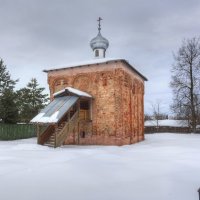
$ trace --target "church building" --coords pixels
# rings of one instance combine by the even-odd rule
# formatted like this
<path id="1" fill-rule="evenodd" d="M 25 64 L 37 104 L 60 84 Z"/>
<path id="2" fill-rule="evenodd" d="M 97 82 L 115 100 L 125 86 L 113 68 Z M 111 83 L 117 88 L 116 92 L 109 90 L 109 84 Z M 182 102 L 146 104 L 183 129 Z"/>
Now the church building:
<path id="1" fill-rule="evenodd" d="M 31 122 L 37 124 L 37 132 L 38 144 L 56 147 L 69 144 L 82 145 L 123 145 L 132 144 L 144 140 L 144 82 L 148 80 L 126 60 L 119 58 L 106 58 L 106 51 L 109 46 L 109 41 L 101 35 L 101 18 L 99 18 L 98 33 L 96 37 L 91 40 L 90 45 L 94 54 L 93 60 L 68 65 L 64 67 L 44 70 L 47 74 L 51 101 Z"/>

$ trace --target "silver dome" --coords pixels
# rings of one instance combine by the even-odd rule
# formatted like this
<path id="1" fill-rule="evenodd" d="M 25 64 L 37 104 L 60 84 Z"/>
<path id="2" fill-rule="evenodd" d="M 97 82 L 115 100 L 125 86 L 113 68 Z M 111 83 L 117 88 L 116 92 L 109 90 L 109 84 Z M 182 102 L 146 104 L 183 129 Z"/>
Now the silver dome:
<path id="1" fill-rule="evenodd" d="M 93 50 L 98 49 L 102 49 L 106 50 L 108 48 L 109 44 L 109 42 L 106 38 L 102 37 L 101 33 L 99 32 L 97 36 L 90 41 L 90 45 Z"/>

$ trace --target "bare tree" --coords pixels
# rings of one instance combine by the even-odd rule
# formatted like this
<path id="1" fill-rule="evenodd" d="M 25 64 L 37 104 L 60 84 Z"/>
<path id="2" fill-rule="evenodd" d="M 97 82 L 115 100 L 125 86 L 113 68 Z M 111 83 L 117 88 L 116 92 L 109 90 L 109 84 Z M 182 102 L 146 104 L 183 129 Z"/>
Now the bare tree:
<path id="1" fill-rule="evenodd" d="M 145 121 L 152 120 L 152 119 L 151 115 L 150 115 L 146 113 L 145 112 L 144 119 Z"/>
<path id="2" fill-rule="evenodd" d="M 159 124 L 159 120 L 165 119 L 169 118 L 167 117 L 169 116 L 161 112 L 162 102 L 161 100 L 157 100 L 156 102 L 151 104 L 153 113 L 153 115 L 152 115 L 154 120 L 156 120 L 156 125 L 158 128 Z"/>
<path id="3" fill-rule="evenodd" d="M 200 40 L 197 38 L 191 38 L 193 39 L 184 40 L 176 55 L 174 54 L 175 63 L 172 69 L 172 76 L 170 84 L 173 90 L 173 96 L 174 94 L 172 109 L 177 115 L 183 118 L 188 119 L 191 125 L 193 132 L 196 132 L 196 128 L 200 103 Z"/>

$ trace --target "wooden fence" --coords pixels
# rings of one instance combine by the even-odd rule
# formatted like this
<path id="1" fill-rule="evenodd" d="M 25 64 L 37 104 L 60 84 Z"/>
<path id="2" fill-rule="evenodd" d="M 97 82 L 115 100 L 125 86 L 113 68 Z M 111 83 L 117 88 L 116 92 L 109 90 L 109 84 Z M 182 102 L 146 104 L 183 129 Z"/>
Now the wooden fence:
<path id="1" fill-rule="evenodd" d="M 178 127 L 162 126 L 157 127 L 155 126 L 145 126 L 145 133 L 160 133 L 164 132 L 175 133 L 191 133 L 191 129 L 188 127 Z M 200 133 L 200 130 L 197 130 L 197 133 Z"/>
<path id="2" fill-rule="evenodd" d="M 34 137 L 36 137 L 36 126 L 32 124 L 1 124 L 0 122 L 0 140 L 9 140 L 24 139 Z"/>
<path id="3" fill-rule="evenodd" d="M 190 129 L 187 127 L 177 127 L 161 126 L 158 127 L 154 126 L 150 126 L 148 127 L 149 126 L 145 127 L 145 133 L 153 133 L 160 132 L 160 133 L 164 132 L 179 133 L 190 133 Z"/>

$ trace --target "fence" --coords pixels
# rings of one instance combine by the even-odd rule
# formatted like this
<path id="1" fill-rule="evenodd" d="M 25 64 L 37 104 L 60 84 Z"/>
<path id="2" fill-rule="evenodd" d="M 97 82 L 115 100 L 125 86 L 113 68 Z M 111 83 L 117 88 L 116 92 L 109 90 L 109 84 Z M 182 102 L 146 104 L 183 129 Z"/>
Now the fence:
<path id="1" fill-rule="evenodd" d="M 0 140 L 9 140 L 24 139 L 34 137 L 36 137 L 36 126 L 32 124 L 0 124 Z"/>
<path id="2" fill-rule="evenodd" d="M 160 133 L 164 132 L 175 133 L 191 133 L 191 131 L 189 127 L 178 127 L 162 126 L 157 127 L 155 126 L 145 126 L 145 133 Z"/>

